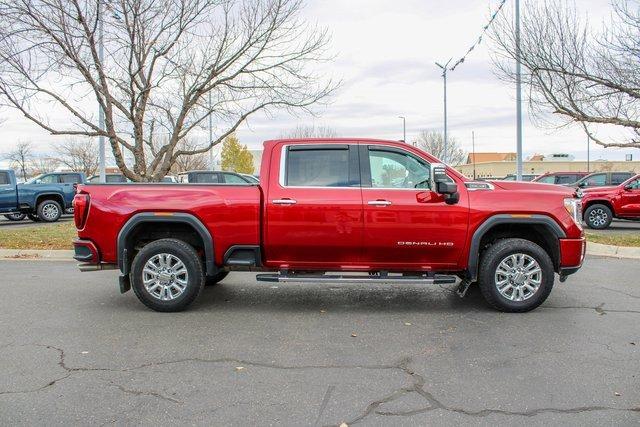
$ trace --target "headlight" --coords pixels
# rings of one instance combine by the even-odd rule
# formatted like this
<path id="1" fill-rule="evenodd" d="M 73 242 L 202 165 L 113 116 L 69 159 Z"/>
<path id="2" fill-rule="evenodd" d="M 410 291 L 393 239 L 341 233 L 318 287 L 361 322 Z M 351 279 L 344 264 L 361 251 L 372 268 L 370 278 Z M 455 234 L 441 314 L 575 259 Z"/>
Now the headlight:
<path id="1" fill-rule="evenodd" d="M 582 203 L 580 199 L 574 198 L 564 198 L 564 206 L 573 219 L 576 224 L 579 228 L 582 228 Z"/>

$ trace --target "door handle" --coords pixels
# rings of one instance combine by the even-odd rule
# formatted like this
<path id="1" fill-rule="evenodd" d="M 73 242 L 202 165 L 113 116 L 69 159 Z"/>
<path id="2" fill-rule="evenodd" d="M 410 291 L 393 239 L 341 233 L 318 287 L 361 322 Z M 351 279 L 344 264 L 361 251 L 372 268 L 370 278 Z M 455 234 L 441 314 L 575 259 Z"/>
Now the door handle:
<path id="1" fill-rule="evenodd" d="M 392 204 L 393 203 L 387 200 L 370 200 L 372 201 L 368 201 L 368 205 L 377 206 L 388 206 Z"/>
<path id="2" fill-rule="evenodd" d="M 272 203 L 278 205 L 293 205 L 297 203 L 296 200 L 291 199 L 287 198 L 282 198 L 284 199 L 276 199 L 272 200 Z"/>

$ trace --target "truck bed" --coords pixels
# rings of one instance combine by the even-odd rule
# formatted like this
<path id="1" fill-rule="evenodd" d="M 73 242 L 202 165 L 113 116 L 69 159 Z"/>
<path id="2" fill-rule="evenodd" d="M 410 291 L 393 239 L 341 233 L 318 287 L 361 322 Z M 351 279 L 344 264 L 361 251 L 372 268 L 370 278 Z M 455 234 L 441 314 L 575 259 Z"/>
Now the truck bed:
<path id="1" fill-rule="evenodd" d="M 256 185 L 200 184 L 87 184 L 78 186 L 78 192 L 90 195 L 90 212 L 82 229 L 78 231 L 79 238 L 92 240 L 101 250 L 101 262 L 115 263 L 117 259 L 116 237 L 126 222 L 134 215 L 144 212 L 153 212 L 159 216 L 169 216 L 173 213 L 186 213 L 197 217 L 206 227 L 215 240 L 216 264 L 222 264 L 225 252 L 233 245 L 260 245 L 261 188 Z"/>

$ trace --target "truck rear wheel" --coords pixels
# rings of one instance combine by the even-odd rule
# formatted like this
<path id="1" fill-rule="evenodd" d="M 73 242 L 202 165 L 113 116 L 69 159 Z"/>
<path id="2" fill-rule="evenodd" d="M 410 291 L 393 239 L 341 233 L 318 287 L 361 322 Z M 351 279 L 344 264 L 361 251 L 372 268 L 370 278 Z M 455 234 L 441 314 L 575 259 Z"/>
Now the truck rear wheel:
<path id="1" fill-rule="evenodd" d="M 37 210 L 37 214 L 38 218 L 42 221 L 49 222 L 54 222 L 58 221 L 62 214 L 62 208 L 58 202 L 54 200 L 44 200 L 38 205 Z"/>
<path id="2" fill-rule="evenodd" d="M 612 221 L 613 217 L 611 209 L 607 206 L 603 204 L 595 204 L 588 207 L 585 211 L 584 216 L 584 220 L 588 227 L 592 229 L 605 229 L 609 227 Z"/>
<path id="3" fill-rule="evenodd" d="M 211 276 L 206 276 L 205 279 L 205 286 L 212 286 L 216 285 L 221 281 L 228 276 L 229 272 L 227 271 L 222 271 L 215 274 L 217 275 Z"/>
<path id="4" fill-rule="evenodd" d="M 498 310 L 506 312 L 527 312 L 537 307 L 545 301 L 552 289 L 554 281 L 554 267 L 551 259 L 544 249 L 532 242 L 524 239 L 514 238 L 510 238 L 497 241 L 482 254 L 479 275 L 479 287 L 486 302 Z"/>
<path id="5" fill-rule="evenodd" d="M 197 298 L 204 284 L 204 275 L 202 262 L 195 249 L 181 240 L 173 239 L 161 239 L 148 244 L 139 251 L 133 261 L 130 276 L 132 287 L 139 300 L 148 307 L 156 311 L 165 312 L 174 312 L 184 310 Z"/>

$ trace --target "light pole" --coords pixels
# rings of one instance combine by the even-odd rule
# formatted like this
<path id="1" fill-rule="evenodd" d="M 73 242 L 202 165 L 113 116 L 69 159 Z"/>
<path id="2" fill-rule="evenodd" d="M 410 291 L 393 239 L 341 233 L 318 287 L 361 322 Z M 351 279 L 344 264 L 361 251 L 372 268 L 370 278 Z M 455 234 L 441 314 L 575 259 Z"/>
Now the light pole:
<path id="1" fill-rule="evenodd" d="M 444 150 L 442 162 L 447 163 L 448 146 L 447 111 L 447 76 L 448 66 L 452 59 L 449 59 L 446 64 L 442 65 L 437 62 L 436 63 L 437 66 L 442 69 L 442 73 L 444 88 L 444 100 L 443 105 L 444 103 Z"/>
<path id="2" fill-rule="evenodd" d="M 403 142 L 407 143 L 406 138 L 406 120 L 404 116 L 398 116 L 399 119 L 400 117 L 403 121 Z"/>
<path id="3" fill-rule="evenodd" d="M 211 99 L 211 91 L 209 91 L 208 94 L 209 113 L 208 122 L 209 140 L 209 144 L 211 144 L 213 140 L 212 125 L 212 117 L 211 108 L 212 104 Z M 215 171 L 214 154 L 214 150 L 213 145 L 210 149 L 210 155 L 211 169 Z"/>
<path id="4" fill-rule="evenodd" d="M 473 170 L 473 178 L 475 181 L 476 177 L 476 167 L 475 148 L 475 134 L 473 130 L 472 132 L 472 146 Z"/>
<path id="5" fill-rule="evenodd" d="M 103 30 L 103 22 L 101 2 L 99 0 L 97 4 L 98 24 L 98 58 L 100 63 L 100 67 L 102 67 L 104 62 L 104 53 Z M 106 183 L 106 173 L 105 150 L 105 140 L 102 134 L 99 137 L 99 183 Z M 104 112 L 101 104 L 99 102 L 99 127 L 101 131 L 104 130 L 105 121 Z"/>
<path id="6" fill-rule="evenodd" d="M 590 137 L 587 133 L 587 172 L 590 172 Z"/>
<path id="7" fill-rule="evenodd" d="M 520 0 L 515 0 L 515 23 L 516 61 L 516 101 L 517 105 L 516 109 L 517 119 L 517 157 L 516 178 L 518 181 L 522 180 L 523 167 L 522 148 L 522 122 L 521 89 L 521 64 L 520 33 Z"/>

